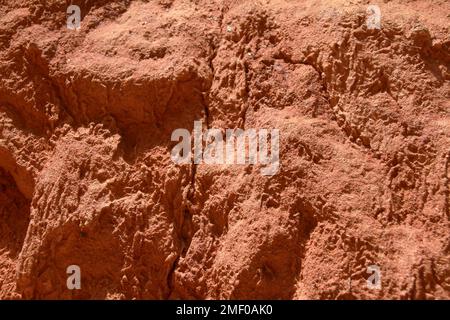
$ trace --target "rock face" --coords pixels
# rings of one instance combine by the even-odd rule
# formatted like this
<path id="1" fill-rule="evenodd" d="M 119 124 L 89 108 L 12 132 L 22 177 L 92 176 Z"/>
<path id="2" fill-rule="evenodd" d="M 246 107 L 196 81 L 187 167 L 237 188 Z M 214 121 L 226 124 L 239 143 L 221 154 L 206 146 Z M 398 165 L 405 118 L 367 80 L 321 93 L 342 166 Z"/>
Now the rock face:
<path id="1" fill-rule="evenodd" d="M 67 0 L 0 0 L 0 299 L 450 299 L 450 15 L 449 0 L 380 0 L 381 28 L 368 28 L 367 1 L 211 0 L 108 1 L 104 0 L 73 1 L 81 8 L 81 29 L 67 29 Z M 177 127 L 193 131 L 194 121 L 202 121 L 204 128 L 280 129 L 280 169 L 272 176 L 261 175 L 260 165 L 178 164 L 171 159 L 172 133 Z M 81 290 L 67 289 L 67 267 L 75 264 L 81 269 Z M 380 289 L 368 287 L 369 266 L 380 267 Z"/>

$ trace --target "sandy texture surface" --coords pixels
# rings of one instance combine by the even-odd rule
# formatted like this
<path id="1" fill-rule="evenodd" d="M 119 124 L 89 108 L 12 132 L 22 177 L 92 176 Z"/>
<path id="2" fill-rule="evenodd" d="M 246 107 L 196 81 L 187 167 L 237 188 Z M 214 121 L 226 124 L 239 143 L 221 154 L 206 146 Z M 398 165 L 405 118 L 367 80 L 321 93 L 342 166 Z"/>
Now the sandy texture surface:
<path id="1" fill-rule="evenodd" d="M 380 0 L 381 29 L 367 28 L 367 1 L 309 0 L 244 0 L 74 1 L 81 9 L 81 28 L 77 31 L 66 28 L 68 2 L 60 0 L 0 0 L 0 299 L 12 299 L 450 299 L 450 2 L 446 0 Z M 195 120 L 202 120 L 204 128 L 280 129 L 280 169 L 274 176 L 261 175 L 259 165 L 178 164 L 171 160 L 171 133 L 178 128 L 193 129 Z M 66 285 L 68 265 L 81 267 L 81 290 L 69 290 Z M 380 266 L 381 289 L 369 289 L 366 283 L 368 265 Z"/>

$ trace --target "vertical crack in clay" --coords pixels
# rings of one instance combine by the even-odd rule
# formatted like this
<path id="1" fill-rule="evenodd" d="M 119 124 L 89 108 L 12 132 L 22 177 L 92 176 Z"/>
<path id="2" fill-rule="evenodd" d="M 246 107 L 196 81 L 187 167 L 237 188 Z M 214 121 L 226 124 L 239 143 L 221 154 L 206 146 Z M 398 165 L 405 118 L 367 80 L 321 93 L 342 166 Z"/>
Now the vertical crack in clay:
<path id="1" fill-rule="evenodd" d="M 444 210 L 444 217 L 445 215 L 449 221 L 450 219 L 450 188 L 449 183 L 450 185 L 450 180 L 449 173 L 450 175 L 449 169 L 450 155 L 450 151 L 448 151 L 448 152 L 445 156 L 444 177 L 444 185 L 445 189 L 444 204 L 443 208 Z"/>

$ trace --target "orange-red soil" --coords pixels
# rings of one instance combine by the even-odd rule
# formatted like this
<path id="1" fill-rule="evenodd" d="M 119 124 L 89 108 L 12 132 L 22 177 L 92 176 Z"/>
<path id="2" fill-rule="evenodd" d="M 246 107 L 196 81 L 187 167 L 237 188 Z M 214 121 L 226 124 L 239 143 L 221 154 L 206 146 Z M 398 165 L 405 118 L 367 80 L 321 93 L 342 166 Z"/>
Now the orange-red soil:
<path id="1" fill-rule="evenodd" d="M 82 13 L 81 30 L 66 29 L 68 0 L 0 0 L 0 298 L 5 299 L 384 299 L 450 299 L 450 163 L 450 2 L 446 0 L 380 0 L 381 29 L 366 28 L 366 9 L 370 1 L 318 0 L 241 0 L 77 1 Z M 171 160 L 171 134 L 176 127 L 191 130 L 195 120 L 202 120 L 205 128 L 279 128 L 281 169 L 273 176 L 262 176 L 257 165 L 178 165 Z M 81 290 L 69 290 L 66 285 L 68 265 L 81 267 Z M 381 267 L 381 290 L 367 288 L 367 266 Z"/>

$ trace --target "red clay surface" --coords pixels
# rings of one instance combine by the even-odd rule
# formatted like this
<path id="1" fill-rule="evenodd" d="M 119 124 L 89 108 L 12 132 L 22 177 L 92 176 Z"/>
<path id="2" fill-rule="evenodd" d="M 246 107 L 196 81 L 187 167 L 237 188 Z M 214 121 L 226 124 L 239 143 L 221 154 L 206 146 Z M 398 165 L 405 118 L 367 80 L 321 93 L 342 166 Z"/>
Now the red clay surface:
<path id="1" fill-rule="evenodd" d="M 446 0 L 377 1 L 382 13 L 381 29 L 369 30 L 366 25 L 367 1 L 270 0 L 254 1 L 237 0 L 79 1 L 82 17 L 80 31 L 66 29 L 68 1 L 0 0 L 0 299 L 450 299 L 450 36 L 450 2 Z M 209 128 L 279 128 L 281 169 L 275 176 L 262 176 L 257 165 L 177 165 L 170 159 L 171 134 L 176 127 L 191 130 L 196 119 Z M 367 266 L 379 265 L 382 277 L 380 290 L 366 288 Z M 68 265 L 81 267 L 81 290 L 69 290 L 66 285 Z"/>

